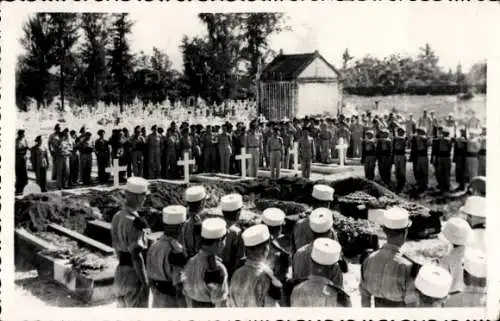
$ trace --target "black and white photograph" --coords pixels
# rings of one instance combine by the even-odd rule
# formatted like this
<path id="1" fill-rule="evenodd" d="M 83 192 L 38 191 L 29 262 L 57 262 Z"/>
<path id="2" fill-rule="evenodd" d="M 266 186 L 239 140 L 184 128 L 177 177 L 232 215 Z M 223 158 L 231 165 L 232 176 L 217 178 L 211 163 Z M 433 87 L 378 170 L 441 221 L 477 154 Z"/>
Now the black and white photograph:
<path id="1" fill-rule="evenodd" d="M 13 230 L 15 271 L 12 301 L 31 310 L 47 308 L 179 308 L 485 308 L 487 304 L 488 257 L 486 237 L 486 185 L 488 60 L 490 41 L 479 32 L 490 27 L 490 21 L 475 11 L 452 7 L 398 6 L 378 11 L 368 5 L 336 10 L 333 5 L 322 10 L 301 10 L 219 11 L 186 8 L 181 11 L 155 10 L 92 12 L 26 12 L 12 29 L 16 36 L 14 48 L 4 49 L 15 53 L 15 104 L 9 107 L 16 153 L 9 167 L 13 180 L 1 180 L 14 188 L 13 215 Z"/>

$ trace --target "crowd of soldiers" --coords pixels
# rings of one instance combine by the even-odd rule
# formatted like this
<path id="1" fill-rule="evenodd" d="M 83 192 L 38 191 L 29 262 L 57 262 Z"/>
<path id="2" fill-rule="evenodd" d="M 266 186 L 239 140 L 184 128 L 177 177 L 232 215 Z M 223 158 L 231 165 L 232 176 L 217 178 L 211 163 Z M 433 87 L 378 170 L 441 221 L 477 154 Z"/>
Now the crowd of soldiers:
<path id="1" fill-rule="evenodd" d="M 179 127 L 173 121 L 165 132 L 162 127 L 153 126 L 148 134 L 146 127 L 136 126 L 130 135 L 128 128 L 114 129 L 108 139 L 104 130 L 98 130 L 96 140 L 92 140 L 92 134 L 82 127 L 78 135 L 75 130 L 63 129 L 57 124 L 48 139 L 47 149 L 40 136 L 36 137 L 34 146 L 29 148 L 24 134 L 24 130 L 19 130 L 16 142 L 16 191 L 20 194 L 27 183 L 26 155 L 30 148 L 32 166 L 38 184 L 45 192 L 47 181 L 47 170 L 52 162 L 52 180 L 57 180 L 57 188 L 62 189 L 81 184 L 91 185 L 92 162 L 94 153 L 97 164 L 99 183 L 107 183 L 109 179 L 106 169 L 113 159 L 118 159 L 120 166 L 127 166 L 127 171 L 120 173 L 120 181 L 125 183 L 126 177 L 135 176 L 150 179 L 160 178 L 179 179 L 184 171 L 176 164 L 187 152 L 189 158 L 196 161 L 189 171 L 206 172 L 218 172 L 226 174 L 241 174 L 241 162 L 237 158 L 244 148 L 250 156 L 247 176 L 256 177 L 260 167 L 268 167 L 272 178 L 279 178 L 281 168 L 292 169 L 292 157 L 294 142 L 298 142 L 298 157 L 303 177 L 310 178 L 312 162 L 331 163 L 340 156 L 337 147 L 341 139 L 348 144 L 347 157 L 360 158 L 367 178 L 374 180 L 376 167 L 383 183 L 400 193 L 406 183 L 406 171 L 407 161 L 413 162 L 413 170 L 419 191 L 423 192 L 428 188 L 429 164 L 434 166 L 438 187 L 443 193 L 450 190 L 451 163 L 455 162 L 455 176 L 459 189 L 464 189 L 469 179 L 478 176 L 485 176 L 486 160 L 486 127 L 479 133 L 477 129 L 458 128 L 452 114 L 441 120 L 425 112 L 416 122 L 411 114 L 406 121 L 400 114 L 392 113 L 380 116 L 366 112 L 359 116 L 317 119 L 309 118 L 266 122 L 258 118 L 250 122 L 248 128 L 241 121 L 234 126 L 228 122 L 220 126 L 182 123 Z M 392 165 L 395 169 L 396 183 L 392 184 Z M 472 127 L 479 127 L 477 121 Z"/>
<path id="2" fill-rule="evenodd" d="M 318 184 L 313 187 L 312 195 L 316 202 L 310 215 L 296 222 L 290 239 L 282 233 L 288 217 L 279 208 L 268 208 L 263 211 L 261 222 L 248 227 L 238 223 L 244 202 L 240 194 L 224 195 L 220 201 L 220 211 L 205 209 L 206 191 L 203 186 L 190 186 L 185 192 L 186 207 L 178 205 L 164 207 L 162 215 L 165 230 L 159 238 L 152 239 L 147 222 L 137 212 L 149 191 L 147 179 L 131 176 L 125 186 L 127 203 L 112 219 L 112 243 L 120 261 L 114 278 L 119 307 L 190 308 L 233 307 L 352 307 L 351 297 L 344 289 L 344 275 L 349 269 L 333 226 L 332 205 L 335 201 L 334 190 L 330 186 Z M 485 306 L 486 290 L 485 229 L 486 201 L 483 196 L 472 195 L 458 213 L 444 225 L 441 236 L 452 245 L 450 252 L 438 262 L 418 265 L 399 250 L 404 245 L 411 222 L 407 211 L 398 207 L 385 209 L 381 222 L 388 241 L 379 249 L 362 255 L 360 285 L 362 307 L 472 307 Z"/>

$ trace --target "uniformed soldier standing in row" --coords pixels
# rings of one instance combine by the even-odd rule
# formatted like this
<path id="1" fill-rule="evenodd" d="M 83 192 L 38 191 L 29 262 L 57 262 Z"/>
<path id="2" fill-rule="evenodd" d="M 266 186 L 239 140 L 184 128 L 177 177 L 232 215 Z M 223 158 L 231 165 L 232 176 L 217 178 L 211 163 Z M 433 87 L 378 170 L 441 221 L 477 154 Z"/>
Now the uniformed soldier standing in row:
<path id="1" fill-rule="evenodd" d="M 185 192 L 185 198 L 188 210 L 188 220 L 183 224 L 182 231 L 182 242 L 185 246 L 188 257 L 194 256 L 200 248 L 201 244 L 201 235 L 203 212 L 205 207 L 206 191 L 204 187 L 200 185 L 189 187 Z"/>
<path id="2" fill-rule="evenodd" d="M 428 138 L 426 134 L 426 129 L 422 128 L 417 128 L 417 135 L 413 137 L 411 148 L 410 160 L 412 161 L 413 165 L 413 170 L 416 182 L 417 182 L 417 188 L 419 192 L 423 192 L 427 190 L 428 186 L 428 179 L 429 163 L 428 154 L 429 142 Z"/>
<path id="3" fill-rule="evenodd" d="M 92 181 L 91 172 L 92 174 L 92 154 L 94 151 L 94 145 L 91 139 L 91 135 L 92 136 L 90 132 L 86 132 L 84 137 L 81 138 L 79 144 L 80 153 L 81 175 L 81 180 L 84 185 L 91 185 Z"/>
<path id="4" fill-rule="evenodd" d="M 472 230 L 469 224 L 464 219 L 457 217 L 450 218 L 444 225 L 440 237 L 452 245 L 451 251 L 439 260 L 439 265 L 446 269 L 452 275 L 452 284 L 450 288 L 450 295 L 463 291 L 464 286 L 463 283 L 463 263 L 466 247 L 472 235 Z"/>
<path id="5" fill-rule="evenodd" d="M 246 229 L 242 234 L 243 242 L 245 246 L 246 258 L 244 265 L 236 270 L 231 280 L 229 295 L 229 307 L 278 307 L 282 296 L 282 284 L 274 274 L 272 270 L 266 263 L 269 251 L 270 232 L 265 224 L 257 224 Z"/>
<path id="6" fill-rule="evenodd" d="M 58 165 L 57 172 L 57 185 L 59 189 L 64 189 L 68 188 L 70 181 L 70 158 L 73 152 L 74 145 L 73 141 L 69 136 L 69 129 L 65 129 L 61 132 L 61 136 L 58 142 L 56 149 L 57 165 Z"/>
<path id="7" fill-rule="evenodd" d="M 161 168 L 161 136 L 158 134 L 156 125 L 153 125 L 151 129 L 151 134 L 147 138 L 148 160 L 148 164 L 149 178 L 152 179 L 160 178 Z"/>
<path id="8" fill-rule="evenodd" d="M 415 307 L 418 299 L 414 290 L 414 275 L 415 268 L 412 262 L 403 255 L 400 250 L 406 240 L 409 228 L 411 224 L 408 212 L 402 208 L 394 207 L 385 211 L 382 219 L 382 223 L 384 231 L 387 236 L 387 243 L 383 245 L 381 249 L 371 254 L 362 262 L 361 269 L 361 279 L 360 284 L 361 302 L 363 307 L 371 307 L 373 298 L 375 307 Z"/>
<path id="9" fill-rule="evenodd" d="M 126 203 L 124 208 L 113 217 L 111 224 L 111 232 L 112 244 L 118 256 L 119 264 L 115 273 L 114 284 L 119 307 L 137 307 L 144 308 L 148 307 L 149 293 L 149 283 L 145 263 L 145 259 L 144 255 L 147 248 L 148 242 L 147 238 L 151 231 L 147 223 L 144 218 L 140 217 L 137 211 L 143 204 L 149 191 L 147 180 L 137 177 L 132 177 L 127 180 L 127 183 L 124 189 L 126 193 Z"/>
<path id="10" fill-rule="evenodd" d="M 15 144 L 16 142 L 16 157 L 15 162 L 16 184 L 16 193 L 22 193 L 24 188 L 28 183 L 28 176 L 26 162 L 26 155 L 29 148 L 27 141 L 25 137 L 25 130 L 18 130 L 16 139 Z"/>
<path id="11" fill-rule="evenodd" d="M 97 162 L 98 170 L 98 179 L 99 183 L 104 184 L 108 182 L 108 173 L 106 173 L 106 169 L 109 165 L 110 160 L 110 156 L 109 145 L 108 141 L 104 139 L 105 131 L 101 129 L 97 133 L 99 138 L 96 140 L 94 145 Z"/>
<path id="12" fill-rule="evenodd" d="M 314 239 L 310 226 L 309 218 L 307 217 L 298 221 L 295 226 L 293 233 L 293 246 L 294 251 L 298 250 L 303 246 L 312 242 Z M 334 189 L 327 185 L 321 184 L 317 184 L 313 186 L 312 196 L 316 204 L 315 204 L 314 208 L 330 208 L 330 205 L 334 198 Z"/>
<path id="13" fill-rule="evenodd" d="M 164 234 L 150 246 L 147 255 L 146 267 L 151 286 L 152 295 L 153 295 L 152 307 L 157 308 L 170 308 L 185 307 L 186 305 L 182 292 L 181 273 L 187 261 L 187 256 L 180 241 L 182 225 L 185 221 L 187 216 L 187 211 L 184 206 L 176 205 L 164 207 L 162 212 L 163 216 Z"/>
<path id="14" fill-rule="evenodd" d="M 421 267 L 415 279 L 415 285 L 418 295 L 418 307 L 444 307 L 444 304 L 448 296 L 452 282 L 452 277 L 448 271 L 441 267 L 430 264 Z"/>
<path id="15" fill-rule="evenodd" d="M 474 177 L 478 176 L 479 168 L 479 163 L 478 156 L 481 146 L 478 138 L 474 132 L 470 132 L 469 137 L 466 144 L 467 148 L 465 164 L 466 172 L 466 181 L 468 182 Z"/>
<path id="16" fill-rule="evenodd" d="M 338 285 L 331 281 L 331 277 L 332 266 L 336 265 L 341 255 L 341 247 L 339 243 L 329 238 L 317 238 L 312 245 L 312 249 L 308 258 L 310 262 L 311 270 L 306 280 L 295 286 L 291 296 L 291 307 L 352 307 L 350 298 L 342 288 L 342 285 Z"/>
<path id="17" fill-rule="evenodd" d="M 30 152 L 32 167 L 35 173 L 36 179 L 36 183 L 39 185 L 42 192 L 47 192 L 47 171 L 49 167 L 49 159 L 47 150 L 42 144 L 42 136 L 38 135 L 35 140 L 35 144 L 30 150 Z"/>
<path id="18" fill-rule="evenodd" d="M 457 190 L 465 190 L 466 178 L 466 163 L 465 165 L 466 160 L 467 146 L 466 133 L 465 129 L 460 129 L 460 136 L 454 139 L 453 154 L 453 161 L 455 164 L 455 180 L 459 185 Z"/>
<path id="19" fill-rule="evenodd" d="M 331 133 L 327 128 L 325 123 L 320 124 L 319 138 L 318 136 L 319 143 L 319 147 L 321 158 L 321 163 L 325 164 L 329 164 L 328 163 L 331 158 L 331 152 L 330 145 L 333 138 L 332 134 Z"/>
<path id="20" fill-rule="evenodd" d="M 442 132 L 442 136 L 436 140 L 436 155 L 434 155 L 436 164 L 436 170 L 438 186 L 439 190 L 444 193 L 450 191 L 450 187 L 451 183 L 450 181 L 451 167 L 451 156 L 453 144 L 452 140 L 449 136 L 450 134 L 448 128 L 443 128 L 441 132 Z"/>
<path id="21" fill-rule="evenodd" d="M 333 213 L 328 208 L 317 208 L 309 215 L 309 223 L 313 236 L 313 240 L 309 243 L 299 248 L 293 257 L 293 280 L 300 280 L 308 277 L 312 270 L 310 258 L 313 247 L 314 240 L 321 238 L 329 238 L 333 240 L 337 240 L 336 235 L 332 228 L 333 226 Z M 332 264 L 328 278 L 336 285 L 342 287 L 343 285 L 343 274 L 338 264 Z"/>
<path id="22" fill-rule="evenodd" d="M 303 178 L 309 179 L 311 174 L 311 167 L 316 151 L 314 140 L 310 135 L 310 131 L 308 127 L 304 127 L 302 130 L 302 135 L 298 142 L 298 151 L 301 164 L 301 170 Z"/>
<path id="23" fill-rule="evenodd" d="M 230 160 L 232 153 L 232 143 L 231 136 L 227 124 L 222 126 L 222 133 L 218 135 L 218 149 L 220 160 L 220 172 L 224 174 L 230 174 Z"/>
<path id="24" fill-rule="evenodd" d="M 393 162 L 392 149 L 392 142 L 390 136 L 389 138 L 390 133 L 388 129 L 385 128 L 380 130 L 380 136 L 377 143 L 377 156 L 378 168 L 380 176 L 384 184 L 391 187 L 392 160 Z"/>
<path id="25" fill-rule="evenodd" d="M 400 127 L 395 129 L 396 135 L 393 140 L 393 144 L 392 148 L 393 154 L 393 160 L 395 168 L 396 184 L 396 192 L 401 193 L 406 183 L 406 151 L 407 141 L 404 128 Z"/>
<path id="26" fill-rule="evenodd" d="M 244 255 L 244 247 L 242 243 L 241 236 L 242 229 L 238 226 L 238 222 L 243 205 L 243 199 L 241 195 L 236 193 L 226 195 L 221 198 L 220 204 L 223 215 L 228 227 L 228 233 L 226 239 L 225 246 L 221 255 L 222 261 L 227 268 L 229 278 L 230 280 L 233 273 L 242 263 Z"/>
<path id="27" fill-rule="evenodd" d="M 487 265 L 486 256 L 484 252 L 472 250 L 467 250 L 464 259 L 464 276 L 463 276 L 465 287 L 463 291 L 454 294 L 450 296 L 445 304 L 445 307 L 486 307 L 487 291 Z"/>
<path id="28" fill-rule="evenodd" d="M 374 180 L 375 176 L 375 169 L 377 158 L 377 143 L 374 131 L 370 129 L 366 131 L 365 138 L 363 141 L 362 145 L 361 158 L 361 162 L 364 167 L 365 177 L 369 180 Z"/>
<path id="29" fill-rule="evenodd" d="M 487 143 L 486 138 L 486 131 L 487 131 L 486 127 L 482 127 L 482 132 L 479 138 L 480 150 L 479 148 L 478 157 L 479 164 L 478 171 L 478 175 L 481 176 L 486 176 L 486 147 Z"/>
<path id="30" fill-rule="evenodd" d="M 227 230 L 226 222 L 221 218 L 207 218 L 202 222 L 201 239 L 201 248 L 196 255 L 189 260 L 184 269 L 183 290 L 186 300 L 188 308 L 203 308 L 226 307 L 229 290 L 228 287 L 228 276 L 226 268 L 219 257 L 224 247 Z"/>
<path id="31" fill-rule="evenodd" d="M 49 150 L 52 160 L 52 181 L 56 180 L 57 171 L 58 167 L 57 162 L 57 147 L 60 136 L 61 129 L 59 124 L 56 124 L 54 128 L 54 132 L 48 137 L 48 146 Z"/>
<path id="32" fill-rule="evenodd" d="M 250 130 L 247 136 L 246 135 L 246 140 L 245 145 L 247 149 L 247 152 L 251 155 L 249 171 L 249 177 L 257 177 L 259 166 L 260 156 L 260 152 L 263 148 L 261 138 L 257 131 L 256 125 L 254 122 L 250 124 Z"/>
<path id="33" fill-rule="evenodd" d="M 278 179 L 280 176 L 281 161 L 284 150 L 283 138 L 279 134 L 279 130 L 276 125 L 273 129 L 273 135 L 268 138 L 266 149 L 267 149 L 270 161 L 270 173 L 271 179 Z"/>
<path id="34" fill-rule="evenodd" d="M 132 172 L 134 176 L 143 177 L 144 159 L 143 154 L 144 146 L 146 143 L 145 138 L 141 134 L 140 130 L 140 126 L 136 126 L 134 129 L 134 134 L 130 137 L 131 159 L 132 168 Z"/>

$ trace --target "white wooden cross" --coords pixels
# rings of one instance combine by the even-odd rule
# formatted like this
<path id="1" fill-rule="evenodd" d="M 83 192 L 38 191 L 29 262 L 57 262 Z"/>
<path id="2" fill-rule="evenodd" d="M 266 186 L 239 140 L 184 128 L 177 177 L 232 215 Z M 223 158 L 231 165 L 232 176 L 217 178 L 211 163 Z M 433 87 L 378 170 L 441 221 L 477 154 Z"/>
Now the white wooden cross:
<path id="1" fill-rule="evenodd" d="M 119 166 L 119 161 L 118 159 L 114 159 L 113 162 L 113 166 L 105 169 L 106 172 L 111 174 L 113 177 L 113 185 L 114 187 L 118 187 L 119 185 L 119 173 L 127 170 L 127 166 Z"/>
<path id="2" fill-rule="evenodd" d="M 293 154 L 293 168 L 295 172 L 297 172 L 299 171 L 298 162 L 298 142 L 294 142 L 293 144 L 293 148 L 289 149 L 289 154 Z"/>
<path id="3" fill-rule="evenodd" d="M 193 159 L 189 159 L 189 154 L 188 152 L 184 152 L 184 155 L 183 160 L 179 160 L 177 163 L 178 166 L 183 166 L 184 168 L 184 181 L 185 183 L 189 183 L 189 166 L 195 164 L 195 160 Z"/>
<path id="4" fill-rule="evenodd" d="M 244 147 L 242 147 L 240 155 L 236 155 L 235 158 L 236 160 L 240 160 L 241 162 L 241 174 L 242 178 L 246 178 L 246 169 L 247 171 L 246 164 L 246 160 L 252 158 L 252 155 L 246 153 L 246 148 Z"/>
<path id="5" fill-rule="evenodd" d="M 346 150 L 348 147 L 348 145 L 344 143 L 344 138 L 340 137 L 339 140 L 338 144 L 336 147 L 337 151 L 338 149 L 339 161 L 339 166 L 342 167 L 345 165 L 345 154 Z"/>

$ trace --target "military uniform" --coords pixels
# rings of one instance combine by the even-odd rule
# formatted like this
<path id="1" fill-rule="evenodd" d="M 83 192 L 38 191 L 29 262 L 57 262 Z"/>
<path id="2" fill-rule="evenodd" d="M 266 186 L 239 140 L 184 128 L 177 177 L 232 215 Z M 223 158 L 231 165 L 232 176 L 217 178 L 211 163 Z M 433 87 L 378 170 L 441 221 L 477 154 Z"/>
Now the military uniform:
<path id="1" fill-rule="evenodd" d="M 160 178 L 161 170 L 161 144 L 162 138 L 158 133 L 154 132 L 147 136 L 148 161 L 148 173 L 150 179 Z"/>
<path id="2" fill-rule="evenodd" d="M 260 152 L 262 149 L 262 143 L 259 135 L 255 132 L 250 132 L 246 137 L 246 141 L 245 146 L 246 144 L 247 152 L 251 154 L 249 173 L 249 177 L 257 177 L 259 166 L 260 156 Z"/>
<path id="3" fill-rule="evenodd" d="M 486 176 L 486 144 L 487 146 L 486 139 L 486 135 L 481 135 L 479 139 L 480 148 L 478 154 L 478 175 L 481 176 Z"/>
<path id="4" fill-rule="evenodd" d="M 21 193 L 28 182 L 28 178 L 26 162 L 26 156 L 28 149 L 28 144 L 25 138 L 16 137 L 16 154 L 15 163 L 16 185 L 16 192 Z"/>
<path id="5" fill-rule="evenodd" d="M 308 278 L 311 273 L 312 269 L 311 254 L 313 250 L 313 246 L 314 240 L 312 242 L 304 246 L 297 250 L 293 257 L 293 264 L 292 269 L 293 275 L 293 279 L 297 280 L 302 279 Z M 331 273 L 328 277 L 329 281 L 333 283 L 336 287 L 343 287 L 343 274 L 338 264 L 332 264 L 330 273 Z"/>
<path id="6" fill-rule="evenodd" d="M 92 182 L 91 171 L 92 173 L 92 156 L 94 149 L 93 143 L 90 139 L 90 136 L 89 136 L 82 139 L 80 143 L 80 159 L 82 172 L 82 176 L 81 178 L 84 185 L 90 185 Z"/>
<path id="7" fill-rule="evenodd" d="M 301 160 L 301 169 L 303 178 L 310 178 L 311 172 L 311 166 L 314 158 L 315 152 L 315 148 L 314 139 L 309 136 L 303 136 L 299 139 L 298 144 L 299 151 L 299 156 Z"/>
<path id="8" fill-rule="evenodd" d="M 220 160 L 220 169 L 221 173 L 228 174 L 230 173 L 230 158 L 232 153 L 231 140 L 231 135 L 226 132 L 224 132 L 218 135 L 218 149 Z"/>
<path id="9" fill-rule="evenodd" d="M 42 192 L 47 192 L 47 170 L 49 165 L 49 161 L 47 149 L 42 146 L 37 144 L 30 149 L 31 162 L 33 170 L 36 176 L 36 183 L 39 185 Z"/>
<path id="10" fill-rule="evenodd" d="M 69 138 L 62 138 L 59 142 L 57 150 L 57 155 L 56 153 L 58 159 L 57 163 L 58 167 L 57 172 L 57 184 L 59 189 L 63 189 L 68 187 L 69 183 L 70 175 L 70 158 L 73 151 L 74 145 L 72 139 L 68 137 Z"/>
<path id="11" fill-rule="evenodd" d="M 459 185 L 459 189 L 465 189 L 466 173 L 465 166 L 465 162 L 467 150 L 467 140 L 463 137 L 459 137 L 455 139 L 453 149 L 454 150 L 453 157 L 453 161 L 455 164 L 455 177 L 456 181 Z"/>
<path id="12" fill-rule="evenodd" d="M 52 160 L 52 180 L 56 180 L 57 170 L 58 166 L 57 165 L 57 150 L 58 142 L 60 138 L 59 133 L 55 132 L 49 136 L 48 141 L 48 146 L 49 150 Z"/>
<path id="13" fill-rule="evenodd" d="M 450 184 L 451 162 L 451 156 L 453 144 L 451 138 L 447 137 L 442 137 L 437 139 L 436 146 L 436 156 L 435 154 L 436 169 L 438 181 L 438 188 L 442 191 L 447 193 L 450 189 Z"/>
<path id="14" fill-rule="evenodd" d="M 377 157 L 379 174 L 382 180 L 386 185 L 390 186 L 391 182 L 392 156 L 392 142 L 390 138 L 389 139 L 389 134 L 388 130 L 383 130 L 383 133 L 388 137 L 382 137 L 378 139 L 377 144 Z"/>
<path id="15" fill-rule="evenodd" d="M 134 176 L 143 177 L 144 162 L 143 153 L 144 146 L 146 143 L 145 138 L 139 134 L 135 134 L 130 137 L 131 159 L 132 168 L 132 172 Z"/>
<path id="16" fill-rule="evenodd" d="M 428 152 L 429 142 L 427 136 L 424 134 L 419 134 L 421 135 L 414 136 L 412 142 L 411 154 L 410 156 L 413 163 L 413 170 L 416 182 L 420 191 L 425 191 L 428 186 L 428 177 L 429 165 Z"/>
<path id="17" fill-rule="evenodd" d="M 365 177 L 369 180 L 374 180 L 375 176 L 375 168 L 377 160 L 377 142 L 374 136 L 374 132 L 372 130 L 372 138 L 365 138 L 362 143 L 361 162 L 364 166 Z"/>
<path id="18" fill-rule="evenodd" d="M 283 144 L 283 140 L 280 136 L 272 136 L 268 138 L 266 149 L 267 149 L 270 160 L 270 169 L 271 179 L 278 179 L 280 176 L 281 160 L 281 156 L 283 152 L 284 145 Z"/>
<path id="19" fill-rule="evenodd" d="M 136 260 L 135 255 L 136 251 L 145 252 L 147 248 L 147 237 L 150 231 L 146 221 L 138 215 L 136 210 L 126 207 L 113 216 L 111 224 L 111 237 L 113 247 L 117 253 L 119 260 L 119 264 L 115 272 L 114 281 L 115 292 L 118 302 L 118 307 L 135 307 L 144 308 L 148 307 L 149 295 L 149 289 L 146 283 L 134 268 L 133 260 Z M 132 177 L 127 183 L 126 189 L 133 193 L 146 192 L 147 188 L 147 182 L 140 178 Z"/>
<path id="20" fill-rule="evenodd" d="M 361 152 L 363 136 L 363 125 L 357 122 L 356 122 L 351 125 L 351 141 L 350 145 L 352 146 L 352 156 L 355 157 L 359 157 L 361 156 Z"/>
<path id="21" fill-rule="evenodd" d="M 407 141 L 404 130 L 401 135 L 397 135 L 393 139 L 393 144 L 392 148 L 393 152 L 393 160 L 395 168 L 395 173 L 397 186 L 396 190 L 401 193 L 406 183 L 406 151 Z M 398 129 L 395 130 L 398 131 Z"/>
<path id="22" fill-rule="evenodd" d="M 469 181 L 474 177 L 478 176 L 479 164 L 478 155 L 481 148 L 479 140 L 475 138 L 472 138 L 467 141 L 467 145 L 466 163 L 465 161 L 466 167 L 466 180 Z"/>
<path id="23" fill-rule="evenodd" d="M 333 138 L 331 132 L 327 129 L 325 125 L 323 125 L 319 132 L 319 138 L 318 136 L 319 144 L 319 151 L 321 156 L 321 162 L 327 165 L 329 161 L 331 157 L 330 151 L 331 153 L 330 145 Z"/>

